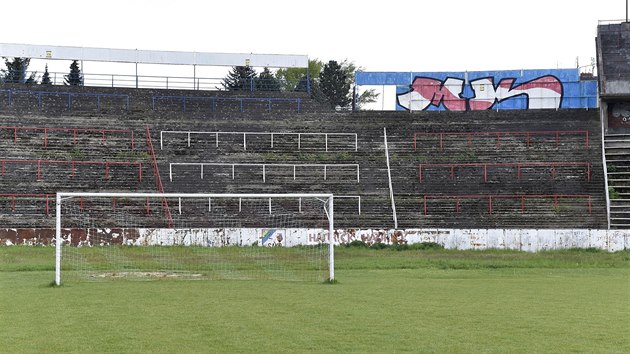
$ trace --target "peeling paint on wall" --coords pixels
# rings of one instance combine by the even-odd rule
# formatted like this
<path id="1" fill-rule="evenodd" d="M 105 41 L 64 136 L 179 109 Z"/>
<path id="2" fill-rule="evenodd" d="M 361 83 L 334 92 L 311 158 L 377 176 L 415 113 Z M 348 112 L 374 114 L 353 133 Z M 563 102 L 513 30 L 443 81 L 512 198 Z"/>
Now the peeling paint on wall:
<path id="1" fill-rule="evenodd" d="M 544 250 L 576 248 L 597 248 L 611 252 L 630 249 L 630 230 L 556 229 L 416 229 L 399 230 L 387 229 L 339 229 L 334 232 L 333 241 L 336 245 L 349 243 L 353 241 L 362 241 L 369 245 L 376 243 L 395 244 L 410 244 L 428 242 L 438 243 L 449 249 L 474 250 L 493 249 L 507 249 L 534 252 Z M 64 244 L 80 247 L 119 245 L 141 246 L 158 245 L 170 246 L 175 245 L 189 246 L 193 245 L 206 247 L 243 246 L 290 247 L 300 245 L 311 245 L 328 242 L 328 231 L 323 229 L 290 229 L 234 228 L 232 229 L 62 229 L 62 237 Z M 54 246 L 55 229 L 0 229 L 0 245 L 33 245 Z"/>

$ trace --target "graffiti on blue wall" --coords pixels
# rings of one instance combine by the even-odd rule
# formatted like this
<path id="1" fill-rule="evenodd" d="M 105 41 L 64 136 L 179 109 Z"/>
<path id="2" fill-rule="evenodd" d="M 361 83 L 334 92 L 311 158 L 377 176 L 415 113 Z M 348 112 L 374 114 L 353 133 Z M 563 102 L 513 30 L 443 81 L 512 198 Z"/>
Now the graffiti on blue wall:
<path id="1" fill-rule="evenodd" d="M 410 86 L 410 90 L 397 94 L 397 101 L 398 105 L 408 110 L 425 110 L 431 105 L 439 108 L 441 104 L 445 109 L 457 111 L 472 110 L 483 110 L 490 109 L 497 103 L 522 95 L 527 98 L 526 109 L 541 108 L 559 109 L 562 99 L 563 86 L 559 79 L 552 75 L 546 75 L 515 86 L 516 78 L 502 78 L 495 86 L 494 77 L 488 77 L 472 80 L 468 84 L 472 92 L 472 96 L 467 98 L 464 94 L 465 83 L 463 79 L 449 77 L 445 80 L 423 77 L 416 77 Z"/>
<path id="2" fill-rule="evenodd" d="M 357 85 L 396 85 L 396 110 L 448 110 L 457 111 L 499 109 L 550 109 L 573 108 L 597 108 L 597 81 L 580 81 L 578 69 L 553 69 L 549 70 L 521 70 L 477 72 L 393 73 L 381 73 L 363 72 L 357 73 Z"/>

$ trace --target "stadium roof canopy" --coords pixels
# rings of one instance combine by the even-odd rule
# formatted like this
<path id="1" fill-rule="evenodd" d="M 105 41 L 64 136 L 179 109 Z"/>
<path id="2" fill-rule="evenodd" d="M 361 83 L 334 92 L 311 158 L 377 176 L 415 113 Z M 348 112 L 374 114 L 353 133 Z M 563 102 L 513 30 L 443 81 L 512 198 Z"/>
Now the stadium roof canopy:
<path id="1" fill-rule="evenodd" d="M 89 61 L 149 64 L 186 65 L 215 66 L 241 66 L 248 65 L 254 67 L 287 68 L 308 68 L 308 56 L 304 55 L 225 53 L 169 51 L 138 50 L 88 47 L 18 44 L 0 43 L 0 56 L 7 57 L 19 57 L 43 59 L 51 59 Z"/>

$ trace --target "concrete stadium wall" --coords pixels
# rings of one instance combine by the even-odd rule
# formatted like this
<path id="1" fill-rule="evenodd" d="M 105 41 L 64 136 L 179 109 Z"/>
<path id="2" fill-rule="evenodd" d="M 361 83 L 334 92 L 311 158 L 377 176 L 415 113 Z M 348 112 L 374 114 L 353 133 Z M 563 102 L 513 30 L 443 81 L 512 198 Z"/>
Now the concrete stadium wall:
<path id="1" fill-rule="evenodd" d="M 598 31 L 596 40 L 597 48 L 597 52 L 598 72 L 600 84 L 600 95 L 603 100 L 615 99 L 616 100 L 623 99 L 627 100 L 630 95 L 630 22 L 613 24 L 602 24 L 598 26 Z"/>
<path id="2" fill-rule="evenodd" d="M 120 157 L 143 163 L 142 184 L 138 183 L 138 173 L 116 174 L 105 180 L 100 165 L 93 174 L 79 173 L 73 177 L 67 164 L 58 168 L 48 164 L 38 180 L 37 164 L 12 166 L 0 180 L 0 193 L 54 193 L 58 191 L 156 191 L 156 177 L 153 173 L 153 162 L 147 153 L 146 134 L 148 126 L 165 191 L 175 193 L 210 191 L 217 193 L 300 193 L 329 192 L 349 198 L 335 200 L 335 223 L 338 228 L 374 229 L 483 228 L 560 228 L 603 229 L 607 224 L 601 148 L 601 124 L 596 110 L 575 109 L 555 110 L 494 110 L 463 112 L 378 112 L 336 113 L 323 110 L 314 100 L 304 99 L 299 114 L 294 101 L 284 106 L 274 103 L 271 111 L 267 102 L 247 102 L 242 110 L 238 101 L 223 101 L 215 107 L 211 101 L 191 100 L 184 106 L 181 98 L 157 101 L 153 110 L 152 97 L 168 91 L 55 87 L 51 89 L 90 94 L 124 93 L 129 95 L 129 109 L 118 100 L 98 99 L 89 95 L 72 98 L 72 109 L 68 108 L 68 95 L 44 95 L 40 104 L 37 93 L 19 93 L 12 96 L 12 105 L 7 104 L 7 93 L 0 93 L 0 118 L 6 126 L 44 127 L 123 128 L 136 131 L 136 152 L 130 152 L 128 140 L 120 140 L 120 149 L 108 135 L 106 147 L 96 134 L 84 150 L 77 150 L 72 143 L 72 132 L 48 132 L 48 147 L 43 144 L 44 132 L 19 132 L 16 145 L 14 129 L 0 129 L 0 146 L 6 159 L 42 159 L 67 161 L 80 158 L 105 161 Z M 329 163 L 359 165 L 360 175 L 354 169 L 330 168 L 325 179 L 320 168 L 299 168 L 297 178 L 290 178 L 292 172 L 278 167 L 270 168 L 266 179 L 261 178 L 260 166 L 239 168 L 235 179 L 224 166 L 201 178 L 198 166 L 176 168 L 172 182 L 169 177 L 170 163 L 248 163 L 324 164 Z M 53 213 L 45 213 L 45 201 L 30 204 L 18 199 L 13 207 L 11 198 L 0 198 L 0 217 L 3 227 L 54 228 Z M 195 137 L 189 147 L 185 135 L 170 135 L 160 150 L 160 131 L 168 131 L 263 132 L 319 133 L 320 137 L 303 138 L 300 150 L 296 134 L 277 137 L 271 148 L 268 135 L 248 136 L 246 150 L 243 135 L 222 136 L 218 147 L 213 138 Z M 467 144 L 465 137 L 447 136 L 442 149 L 437 142 L 436 132 L 476 132 L 563 131 L 583 131 L 579 134 L 532 136 L 531 142 L 521 134 L 500 136 L 488 135 L 477 136 Z M 424 168 L 422 181 L 418 178 L 419 164 L 468 163 L 512 164 L 512 168 L 491 167 L 486 181 L 482 168 L 458 168 L 452 177 L 444 167 Z M 557 169 L 548 166 L 527 170 L 519 180 L 514 163 L 542 162 L 590 163 L 590 177 L 583 166 Z M 527 200 L 525 205 L 518 199 L 493 199 L 491 212 L 488 199 L 468 199 L 458 204 L 452 196 L 497 195 L 546 195 L 551 197 Z M 398 225 L 394 223 L 384 151 L 384 127 L 387 131 L 393 189 Z M 328 149 L 321 134 L 334 133 L 354 134 L 356 145 L 330 138 Z M 582 199 L 562 199 L 554 204 L 555 194 L 581 195 Z M 164 227 L 156 212 L 154 224 L 135 224 L 147 227 Z M 423 209 L 424 195 L 451 196 L 443 199 L 430 199 Z M 201 228 L 209 224 L 187 225 Z M 183 93 L 169 90 L 168 95 Z"/>
<path id="3" fill-rule="evenodd" d="M 333 238 L 336 245 L 349 243 L 353 241 L 362 241 L 368 244 L 380 243 L 391 244 L 410 244 L 426 242 L 438 243 L 448 249 L 471 250 L 498 249 L 534 252 L 548 250 L 579 248 L 595 248 L 612 252 L 630 249 L 630 230 L 559 229 L 409 229 L 405 230 L 367 229 L 336 229 Z M 329 241 L 327 231 L 322 229 L 306 229 L 284 228 L 269 229 L 255 228 L 217 228 L 215 229 L 63 229 L 62 236 L 65 243 L 77 246 L 95 246 L 109 244 L 138 245 L 193 245 L 209 247 L 215 247 L 236 245 L 245 246 L 254 245 L 270 247 L 290 247 L 300 245 L 311 245 Z M 54 229 L 0 229 L 0 243 L 7 246 L 16 245 L 54 245 Z"/>

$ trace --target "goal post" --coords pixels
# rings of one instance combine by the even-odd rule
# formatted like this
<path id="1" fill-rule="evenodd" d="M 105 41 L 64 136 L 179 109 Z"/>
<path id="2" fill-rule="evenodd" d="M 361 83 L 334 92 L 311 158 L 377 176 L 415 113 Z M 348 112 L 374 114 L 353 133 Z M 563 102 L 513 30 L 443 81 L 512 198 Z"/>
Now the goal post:
<path id="1" fill-rule="evenodd" d="M 56 196 L 55 255 L 55 283 L 58 287 L 69 274 L 93 280 L 110 278 L 187 277 L 217 279 L 277 279 L 334 281 L 334 198 L 332 194 L 208 193 L 129 193 L 107 192 L 58 192 Z"/>

